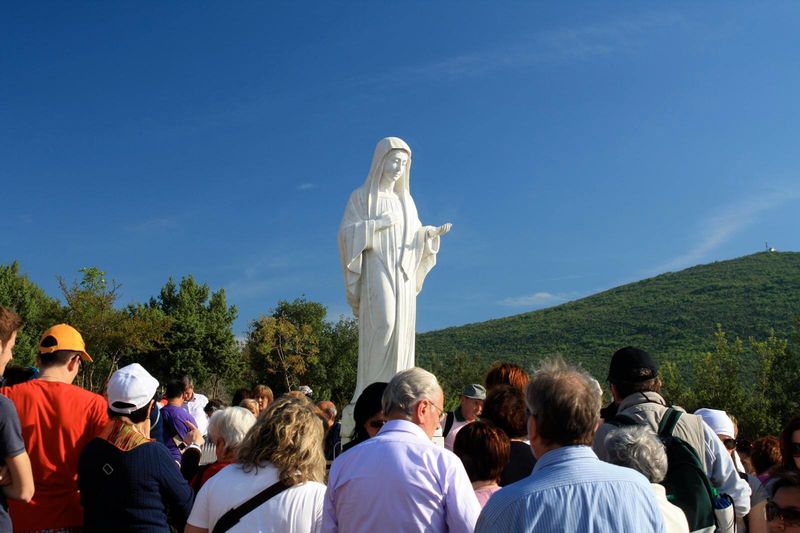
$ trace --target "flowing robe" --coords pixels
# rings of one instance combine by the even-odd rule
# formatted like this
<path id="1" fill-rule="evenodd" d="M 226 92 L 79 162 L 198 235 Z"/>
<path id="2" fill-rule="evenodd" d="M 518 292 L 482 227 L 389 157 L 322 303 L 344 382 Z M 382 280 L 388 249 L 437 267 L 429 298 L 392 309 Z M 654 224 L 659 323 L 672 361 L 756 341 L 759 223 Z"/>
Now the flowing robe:
<path id="1" fill-rule="evenodd" d="M 416 295 L 421 290 L 425 277 L 435 264 L 440 241 L 440 236 L 428 237 L 426 232 L 433 227 L 421 225 L 413 200 L 405 187 L 400 187 L 399 194 L 379 193 L 375 184 L 380 175 L 369 178 L 366 184 L 351 194 L 339 231 L 340 254 L 343 265 L 348 303 L 359 320 L 359 352 L 357 382 L 353 403 L 366 386 L 377 381 L 387 382 L 399 371 L 413 367 L 415 362 L 415 337 Z M 396 214 L 402 222 L 378 231 L 377 218 L 386 214 Z"/>

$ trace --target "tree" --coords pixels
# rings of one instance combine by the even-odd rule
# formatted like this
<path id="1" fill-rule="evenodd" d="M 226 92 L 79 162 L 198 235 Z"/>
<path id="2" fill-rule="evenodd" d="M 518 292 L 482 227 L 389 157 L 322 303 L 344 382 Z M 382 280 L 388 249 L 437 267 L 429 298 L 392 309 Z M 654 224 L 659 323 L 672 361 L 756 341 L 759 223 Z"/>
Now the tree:
<path id="1" fill-rule="evenodd" d="M 9 265 L 0 265 L 0 305 L 9 308 L 19 314 L 23 321 L 23 327 L 18 333 L 14 354 L 14 363 L 21 365 L 30 365 L 34 363 L 40 336 L 43 331 L 56 323 L 60 319 L 62 312 L 58 301 L 46 295 L 42 289 L 29 280 L 27 276 L 20 274 L 18 262 L 14 261 Z"/>
<path id="2" fill-rule="evenodd" d="M 198 284 L 192 275 L 182 278 L 178 286 L 171 277 L 161 290 L 158 298 L 151 299 L 148 305 L 149 309 L 158 309 L 171 319 L 171 325 L 165 336 L 165 342 L 163 347 L 148 354 L 148 358 L 157 376 L 163 381 L 190 374 L 197 383 L 211 383 L 211 396 L 219 396 L 223 383 L 236 380 L 243 367 L 241 354 L 231 327 L 238 313 L 235 306 L 228 306 L 223 288 L 212 294 L 207 284 Z"/>
<path id="3" fill-rule="evenodd" d="M 326 323 L 320 343 L 319 361 L 310 368 L 307 379 L 315 392 L 315 396 L 320 399 L 330 399 L 341 409 L 351 401 L 356 384 L 358 360 L 358 321 L 354 318 L 341 316 L 336 323 Z"/>
<path id="4" fill-rule="evenodd" d="M 95 267 L 80 269 L 83 276 L 80 281 L 68 284 L 63 278 L 59 278 L 59 285 L 67 305 L 63 312 L 63 320 L 80 331 L 94 362 L 83 366 L 77 383 L 88 389 L 97 391 L 101 390 L 113 372 L 123 364 L 139 360 L 143 354 L 160 346 L 170 325 L 169 319 L 160 312 L 132 306 L 122 310 L 114 308 L 120 286 L 116 281 L 107 284 L 104 272 Z"/>

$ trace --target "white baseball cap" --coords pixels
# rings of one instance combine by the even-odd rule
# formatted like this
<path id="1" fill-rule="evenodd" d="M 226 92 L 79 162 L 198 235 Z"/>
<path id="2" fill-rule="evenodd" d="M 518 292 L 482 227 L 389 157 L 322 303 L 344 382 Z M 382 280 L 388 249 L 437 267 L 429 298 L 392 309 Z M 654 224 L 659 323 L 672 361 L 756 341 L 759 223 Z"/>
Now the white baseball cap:
<path id="1" fill-rule="evenodd" d="M 145 406 L 154 398 L 159 382 L 138 363 L 133 363 L 114 372 L 108 383 L 107 390 L 108 402 L 110 410 L 122 414 L 129 414 Z M 128 405 L 122 406 L 114 406 L 117 401 Z"/>

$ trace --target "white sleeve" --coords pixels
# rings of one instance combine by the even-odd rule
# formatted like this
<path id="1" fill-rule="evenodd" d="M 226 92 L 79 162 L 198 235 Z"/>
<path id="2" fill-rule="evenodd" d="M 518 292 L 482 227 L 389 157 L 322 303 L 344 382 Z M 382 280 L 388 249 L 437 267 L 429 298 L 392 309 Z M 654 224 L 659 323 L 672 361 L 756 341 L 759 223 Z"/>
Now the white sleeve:
<path id="1" fill-rule="evenodd" d="M 198 528 L 203 529 L 211 530 L 209 517 L 208 500 L 208 494 L 209 488 L 214 485 L 208 482 L 207 481 L 196 496 L 191 512 L 187 520 L 187 523 Z"/>
<path id="2" fill-rule="evenodd" d="M 744 517 L 750 510 L 750 498 L 751 490 L 746 480 L 741 478 L 735 468 L 734 463 L 722 442 L 706 423 L 702 422 L 705 444 L 705 458 L 707 473 L 712 484 L 720 494 L 728 494 L 733 500 L 736 517 Z"/>
<path id="3" fill-rule="evenodd" d="M 475 529 L 478 517 L 481 511 L 481 507 L 478 501 L 471 483 L 462 463 L 453 453 L 446 450 L 445 454 L 450 454 L 459 462 L 452 462 L 446 472 L 447 480 L 447 491 L 445 495 L 446 521 L 450 532 L 461 533 L 472 533 Z"/>

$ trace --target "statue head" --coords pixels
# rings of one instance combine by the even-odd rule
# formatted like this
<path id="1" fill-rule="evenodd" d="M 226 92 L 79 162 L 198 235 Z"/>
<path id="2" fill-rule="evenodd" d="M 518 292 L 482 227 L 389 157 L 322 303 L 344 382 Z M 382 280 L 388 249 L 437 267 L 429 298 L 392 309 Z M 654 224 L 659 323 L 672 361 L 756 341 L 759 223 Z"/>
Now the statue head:
<path id="1" fill-rule="evenodd" d="M 386 186 L 391 185 L 393 187 L 405 173 L 410 159 L 409 155 L 405 150 L 399 149 L 392 149 L 384 158 L 381 179 L 381 185 Z"/>

